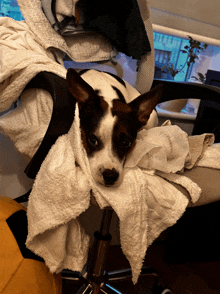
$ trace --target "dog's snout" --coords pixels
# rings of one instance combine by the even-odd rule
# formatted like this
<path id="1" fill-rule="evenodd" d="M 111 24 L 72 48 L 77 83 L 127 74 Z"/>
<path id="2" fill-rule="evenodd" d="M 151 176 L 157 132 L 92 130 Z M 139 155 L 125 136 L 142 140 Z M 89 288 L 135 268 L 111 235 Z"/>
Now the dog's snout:
<path id="1" fill-rule="evenodd" d="M 119 176 L 119 172 L 115 169 L 114 168 L 112 169 L 105 169 L 102 174 L 103 176 L 103 180 L 104 178 L 105 185 L 114 185 L 114 184 L 117 180 Z"/>

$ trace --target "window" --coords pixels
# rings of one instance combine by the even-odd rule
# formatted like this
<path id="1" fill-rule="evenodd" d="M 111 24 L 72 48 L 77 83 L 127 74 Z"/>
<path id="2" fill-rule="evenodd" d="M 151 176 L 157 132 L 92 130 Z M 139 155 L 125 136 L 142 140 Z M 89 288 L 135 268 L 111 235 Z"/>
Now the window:
<path id="1" fill-rule="evenodd" d="M 19 21 L 23 19 L 23 18 L 17 3 L 16 0 L 1 0 L 0 3 L 0 16 L 7 16 Z"/>
<path id="2" fill-rule="evenodd" d="M 183 38 L 169 35 L 164 32 L 158 32 L 154 31 L 155 62 L 155 78 L 162 79 L 180 81 L 189 81 L 194 82 L 205 83 L 206 79 L 206 75 L 208 71 L 212 70 L 220 72 L 220 47 L 216 46 L 212 43 L 206 48 L 199 53 L 196 53 L 196 57 L 193 64 L 192 62 L 189 67 L 187 64 L 187 58 L 188 54 L 186 49 L 190 44 L 188 39 L 184 37 Z M 181 110 L 181 112 L 194 115 L 197 113 L 199 100 L 189 99 L 186 107 Z M 194 36 L 194 40 L 197 41 L 195 37 Z M 183 49 L 185 53 L 182 51 Z"/>
<path id="3" fill-rule="evenodd" d="M 173 52 L 164 50 L 156 49 L 155 50 L 155 62 L 159 62 L 160 63 L 165 64 L 167 60 L 170 60 L 171 54 Z"/>
<path id="4" fill-rule="evenodd" d="M 188 39 L 167 35 L 163 33 L 158 32 L 154 32 L 155 61 L 155 78 L 168 79 L 173 79 L 177 81 L 196 81 L 196 79 L 192 79 L 193 76 L 197 77 L 199 82 L 203 82 L 206 80 L 199 79 L 198 73 L 202 74 L 205 79 L 206 72 L 210 69 L 220 71 L 220 47 L 216 46 L 210 45 L 205 49 L 198 54 L 196 54 L 197 56 L 194 63 L 192 63 L 188 67 L 186 62 L 188 54 L 183 52 L 187 50 L 184 48 L 190 44 Z M 171 74 L 170 68 L 172 68 L 177 72 L 175 76 Z"/>
<path id="5" fill-rule="evenodd" d="M 180 71 L 175 76 L 175 80 L 180 81 L 188 80 L 192 70 L 192 66 L 188 69 L 186 64 L 187 58 L 187 54 L 182 52 L 185 46 L 189 45 L 189 40 L 184 39 L 177 37 L 171 36 L 156 32 L 154 32 L 154 36 L 155 58 L 155 77 L 163 79 L 174 79 L 174 77 L 169 69 L 171 66 L 175 70 Z"/>

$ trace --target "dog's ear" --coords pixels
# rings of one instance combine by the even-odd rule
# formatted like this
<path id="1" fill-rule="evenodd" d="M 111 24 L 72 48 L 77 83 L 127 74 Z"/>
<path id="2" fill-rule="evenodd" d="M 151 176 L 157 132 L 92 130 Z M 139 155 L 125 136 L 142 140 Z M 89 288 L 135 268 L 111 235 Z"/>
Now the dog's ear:
<path id="1" fill-rule="evenodd" d="M 79 104 L 80 105 L 81 105 L 87 101 L 88 99 L 96 94 L 92 87 L 81 78 L 80 76 L 74 69 L 70 68 L 69 68 L 67 72 L 67 76 L 66 77 L 69 89 L 71 93 L 76 99 Z"/>
<path id="2" fill-rule="evenodd" d="M 129 104 L 135 112 L 142 128 L 147 122 L 149 118 L 151 113 L 159 102 L 160 102 L 160 98 L 162 94 L 162 85 L 160 84 L 148 92 L 141 95 L 131 102 Z"/>

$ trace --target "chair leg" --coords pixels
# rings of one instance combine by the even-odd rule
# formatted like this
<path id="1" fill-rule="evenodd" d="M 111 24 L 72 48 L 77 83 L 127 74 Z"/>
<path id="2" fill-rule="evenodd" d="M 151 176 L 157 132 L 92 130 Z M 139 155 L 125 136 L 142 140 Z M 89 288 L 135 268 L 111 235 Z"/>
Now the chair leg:
<path id="1" fill-rule="evenodd" d="M 122 280 L 132 278 L 132 273 L 131 269 L 124 269 L 115 271 L 107 272 L 107 280 L 110 281 Z M 158 275 L 154 269 L 145 267 L 142 267 L 140 275 L 153 275 L 157 277 L 158 277 Z"/>
<path id="2" fill-rule="evenodd" d="M 92 294 L 93 292 L 93 288 L 91 284 L 90 283 L 86 283 L 88 284 L 85 284 L 82 286 L 80 288 L 77 292 L 76 294 Z"/>
<path id="3" fill-rule="evenodd" d="M 102 285 L 98 286 L 99 285 L 93 285 L 89 283 L 82 285 L 81 287 L 77 292 L 76 294 L 124 294 L 120 292 L 113 287 L 107 284 Z"/>
<path id="4" fill-rule="evenodd" d="M 107 284 L 105 284 L 102 286 L 101 293 L 106 294 L 124 294 L 113 287 Z"/>
<path id="5" fill-rule="evenodd" d="M 87 264 L 81 273 L 73 272 L 66 272 L 65 277 L 67 279 L 75 280 L 81 286 L 77 293 L 78 294 L 124 294 L 118 290 L 114 287 L 110 285 L 111 282 L 123 280 L 132 278 L 132 274 L 131 269 L 127 269 L 115 271 L 107 272 L 105 270 L 106 263 L 108 251 L 110 245 L 111 239 L 111 234 L 110 236 L 109 231 L 112 215 L 112 210 L 105 208 L 103 214 L 103 218 L 101 224 L 100 231 L 94 233 L 94 242 L 91 250 L 89 256 Z M 149 268 L 142 268 L 141 275 L 154 275 L 159 279 L 157 275 L 153 269 Z"/>
<path id="6" fill-rule="evenodd" d="M 83 277 L 84 274 L 82 273 L 85 273 L 83 268 L 83 271 L 81 272 L 72 271 L 68 270 L 63 270 L 61 273 L 63 279 L 68 280 L 76 281 L 81 284 L 84 284 L 86 282 L 86 278 Z"/>

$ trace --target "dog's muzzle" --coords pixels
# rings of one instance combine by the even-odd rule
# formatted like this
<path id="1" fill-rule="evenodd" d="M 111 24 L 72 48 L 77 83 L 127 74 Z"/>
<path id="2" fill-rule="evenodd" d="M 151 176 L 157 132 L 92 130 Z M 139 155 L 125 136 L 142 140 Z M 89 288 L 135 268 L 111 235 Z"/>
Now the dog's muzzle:
<path id="1" fill-rule="evenodd" d="M 104 181 L 104 182 L 106 186 L 110 186 L 114 185 L 117 180 L 118 180 L 119 176 L 119 172 L 115 169 L 114 168 L 112 169 L 105 169 L 102 174 Z"/>

